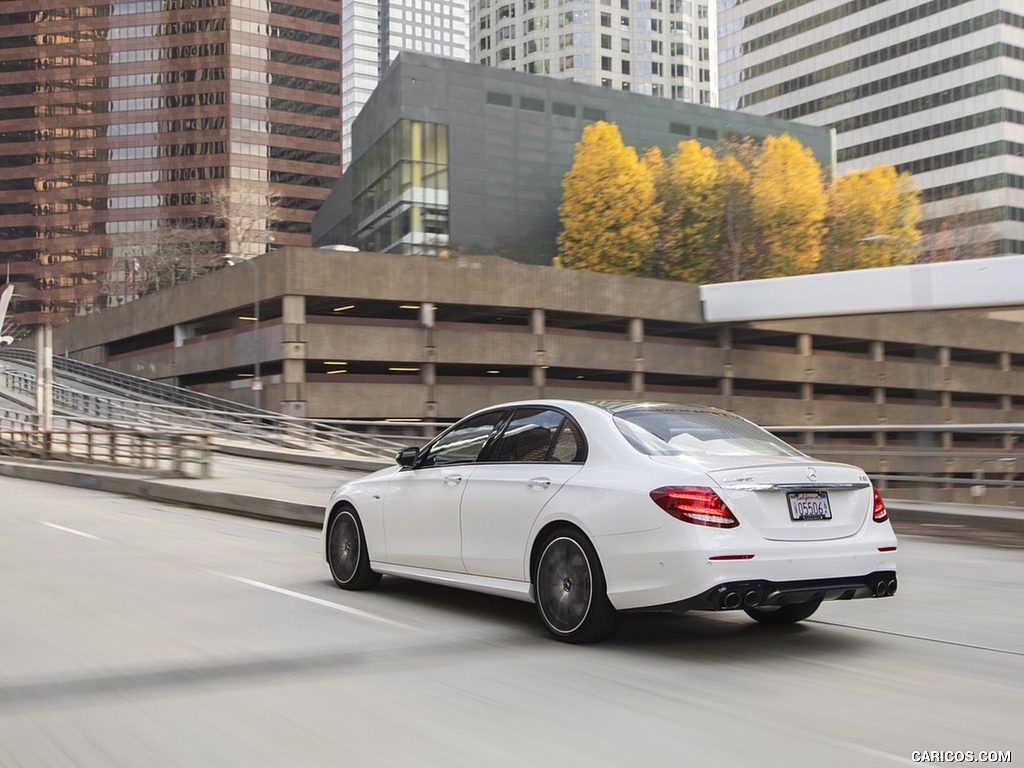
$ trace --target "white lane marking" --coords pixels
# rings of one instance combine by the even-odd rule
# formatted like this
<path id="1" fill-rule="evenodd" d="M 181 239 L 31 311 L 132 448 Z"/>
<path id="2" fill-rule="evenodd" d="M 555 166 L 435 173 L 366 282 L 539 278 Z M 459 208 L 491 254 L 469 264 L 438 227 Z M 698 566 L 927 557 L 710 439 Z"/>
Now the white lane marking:
<path id="1" fill-rule="evenodd" d="M 97 536 L 49 522 L 42 522 L 43 525 L 58 530 L 90 539 L 99 540 L 103 540 Z"/>
<path id="2" fill-rule="evenodd" d="M 271 585 L 241 577 L 226 575 L 229 579 L 258 588 L 287 596 L 349 614 L 408 629 L 412 629 L 411 625 L 406 624 L 392 620 L 358 609 L 277 587 Z"/>

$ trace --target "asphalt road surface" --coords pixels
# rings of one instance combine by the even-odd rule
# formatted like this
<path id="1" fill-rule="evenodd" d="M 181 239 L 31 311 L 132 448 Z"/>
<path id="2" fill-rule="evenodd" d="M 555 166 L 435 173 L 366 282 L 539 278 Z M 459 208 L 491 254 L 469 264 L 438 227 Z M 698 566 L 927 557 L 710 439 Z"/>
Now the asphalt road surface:
<path id="1" fill-rule="evenodd" d="M 549 640 L 528 604 L 386 578 L 375 592 L 347 593 L 333 587 L 314 530 L 190 510 L 78 489 L 0 478 L 0 765 L 5 768 L 211 766 L 279 767 L 468 766 L 913 766 L 916 751 L 1007 752 L 1024 763 L 1024 611 L 1021 606 L 1024 565 L 1020 550 L 915 537 L 901 539 L 901 588 L 898 598 L 827 604 L 809 622 L 783 630 L 757 625 L 741 614 L 634 617 L 609 643 L 573 647 Z"/>

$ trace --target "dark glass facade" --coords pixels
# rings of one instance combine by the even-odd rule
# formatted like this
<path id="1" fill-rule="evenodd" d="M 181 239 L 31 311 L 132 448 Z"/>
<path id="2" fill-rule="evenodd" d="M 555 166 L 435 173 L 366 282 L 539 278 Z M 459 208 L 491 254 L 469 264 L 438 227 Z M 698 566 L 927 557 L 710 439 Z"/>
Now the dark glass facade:
<path id="1" fill-rule="evenodd" d="M 17 0 L 3 3 L 0 28 L 0 270 L 19 286 L 14 316 L 21 324 L 51 323 L 106 303 L 129 300 L 162 272 L 216 263 L 225 252 L 253 255 L 275 245 L 308 245 L 312 215 L 340 173 L 340 9 L 338 0 L 301 0 L 287 4 L 265 0 L 144 0 L 91 5 Z"/>
<path id="2" fill-rule="evenodd" d="M 449 244 L 448 192 L 448 130 L 447 125 L 404 119 L 397 122 L 364 154 L 353 165 L 355 191 L 352 222 L 353 230 L 345 241 L 368 251 L 437 254 Z"/>

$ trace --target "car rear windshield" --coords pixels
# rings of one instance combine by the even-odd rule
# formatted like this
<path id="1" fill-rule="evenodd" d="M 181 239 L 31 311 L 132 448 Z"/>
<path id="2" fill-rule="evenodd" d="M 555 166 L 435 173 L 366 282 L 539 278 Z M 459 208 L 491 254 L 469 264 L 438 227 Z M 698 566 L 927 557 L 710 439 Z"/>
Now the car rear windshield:
<path id="1" fill-rule="evenodd" d="M 726 412 L 701 410 L 670 406 L 645 406 L 618 411 L 614 415 L 615 423 L 627 440 L 636 450 L 648 455 L 696 455 L 765 456 L 801 456 L 802 454 L 771 434 L 743 418 Z"/>

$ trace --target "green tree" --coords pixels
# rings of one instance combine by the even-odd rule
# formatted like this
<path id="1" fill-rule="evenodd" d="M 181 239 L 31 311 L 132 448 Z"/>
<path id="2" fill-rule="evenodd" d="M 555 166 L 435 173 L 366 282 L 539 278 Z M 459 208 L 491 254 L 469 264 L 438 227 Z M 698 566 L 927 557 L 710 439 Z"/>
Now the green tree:
<path id="1" fill-rule="evenodd" d="M 788 135 L 767 137 L 750 167 L 750 208 L 751 222 L 757 233 L 758 253 L 754 270 L 746 277 L 761 278 L 813 273 L 820 259 L 826 209 L 826 198 L 822 180 L 822 170 L 809 149 Z"/>
<path id="2" fill-rule="evenodd" d="M 658 209 L 650 168 L 640 162 L 634 149 L 624 146 L 617 125 L 601 121 L 587 126 L 575 148 L 573 163 L 562 182 L 563 198 L 558 211 L 563 228 L 557 239 L 560 260 L 566 267 L 622 274 L 646 274 L 650 269 L 654 250 Z"/>
<path id="3" fill-rule="evenodd" d="M 916 225 L 920 215 L 919 191 L 907 172 L 899 175 L 892 166 L 884 165 L 864 170 L 856 170 L 833 180 L 828 191 L 827 233 L 824 240 L 822 271 L 836 271 L 907 264 L 916 260 L 920 235 Z"/>

